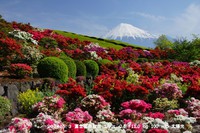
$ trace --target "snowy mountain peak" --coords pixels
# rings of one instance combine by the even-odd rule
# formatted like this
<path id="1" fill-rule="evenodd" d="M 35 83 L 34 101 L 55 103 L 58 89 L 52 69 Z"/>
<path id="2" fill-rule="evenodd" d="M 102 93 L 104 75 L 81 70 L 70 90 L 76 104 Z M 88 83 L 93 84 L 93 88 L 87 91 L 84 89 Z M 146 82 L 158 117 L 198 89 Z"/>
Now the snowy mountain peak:
<path id="1" fill-rule="evenodd" d="M 130 38 L 137 39 L 135 38 L 148 39 L 157 38 L 156 36 L 149 33 L 148 32 L 133 26 L 130 24 L 125 23 L 121 23 L 104 36 L 102 37 L 104 38 L 115 39 L 119 38 L 117 39 L 121 39 L 125 37 Z"/>

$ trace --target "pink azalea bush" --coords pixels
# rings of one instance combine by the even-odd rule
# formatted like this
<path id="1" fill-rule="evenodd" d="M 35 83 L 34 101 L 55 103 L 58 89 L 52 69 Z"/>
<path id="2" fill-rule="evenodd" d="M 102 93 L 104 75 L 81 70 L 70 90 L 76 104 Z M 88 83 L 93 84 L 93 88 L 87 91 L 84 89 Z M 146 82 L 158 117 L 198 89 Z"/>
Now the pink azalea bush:
<path id="1" fill-rule="evenodd" d="M 92 121 L 93 118 L 92 117 L 88 112 L 88 111 L 83 112 L 80 108 L 76 108 L 74 111 L 70 112 L 69 112 L 65 115 L 65 119 L 67 122 L 80 124 L 84 123 L 88 123 L 88 122 Z"/>
<path id="2" fill-rule="evenodd" d="M 47 114 L 52 115 L 56 118 L 58 118 L 59 115 L 63 112 L 64 104 L 65 104 L 65 100 L 61 97 L 57 95 L 52 95 L 54 96 L 46 97 L 42 100 L 43 101 L 37 103 L 34 105 L 33 106 L 33 110 L 34 110 L 38 112 L 42 112 Z"/>
<path id="3" fill-rule="evenodd" d="M 155 89 L 155 91 L 158 96 L 158 97 L 172 99 L 178 99 L 183 97 L 182 94 L 182 92 L 177 85 L 178 84 L 172 83 L 165 83 L 163 84 L 158 88 Z"/>
<path id="4" fill-rule="evenodd" d="M 99 111 L 98 110 L 96 117 L 98 120 L 99 121 L 106 121 L 111 122 L 112 121 L 116 121 L 116 119 L 114 117 L 114 113 L 109 109 L 103 109 Z"/>
<path id="5" fill-rule="evenodd" d="M 55 133 L 53 132 L 60 133 L 64 133 L 64 131 L 65 125 L 59 120 L 54 119 L 52 116 L 42 113 L 40 113 L 37 117 L 32 119 L 33 125 L 33 127 L 42 131 L 46 133 Z"/>
<path id="6" fill-rule="evenodd" d="M 8 126 L 8 131 L 6 132 L 11 133 L 28 133 L 30 130 L 32 126 L 32 124 L 30 120 L 26 118 L 20 118 L 16 117 L 12 119 L 10 124 Z"/>
<path id="7" fill-rule="evenodd" d="M 128 119 L 124 119 L 123 122 L 123 127 L 125 128 L 126 132 L 132 132 L 133 131 L 135 133 L 142 133 L 143 129 L 143 127 L 142 123 L 134 123 L 132 120 Z"/>
<path id="8" fill-rule="evenodd" d="M 146 112 L 146 111 L 151 109 L 152 107 L 152 105 L 147 103 L 143 100 L 138 99 L 135 99 L 121 103 L 121 106 L 126 109 L 130 109 L 135 110 L 139 112 Z"/>
<path id="9" fill-rule="evenodd" d="M 80 105 L 83 110 L 87 110 L 92 116 L 96 116 L 96 113 L 101 110 L 104 109 L 108 109 L 110 108 L 110 104 L 106 102 L 104 98 L 102 96 L 93 94 L 91 95 L 89 95 L 82 99 Z"/>
<path id="10" fill-rule="evenodd" d="M 186 101 L 187 105 L 188 104 L 187 108 L 186 108 L 191 115 L 198 118 L 199 120 L 200 118 L 200 100 L 199 99 L 195 99 L 193 96 L 191 99 Z"/>
<path id="11" fill-rule="evenodd" d="M 125 117 L 127 119 L 138 120 L 142 117 L 142 113 L 140 113 L 135 110 L 130 109 L 126 109 L 121 111 L 120 112 L 119 114 L 120 118 L 124 119 Z"/>

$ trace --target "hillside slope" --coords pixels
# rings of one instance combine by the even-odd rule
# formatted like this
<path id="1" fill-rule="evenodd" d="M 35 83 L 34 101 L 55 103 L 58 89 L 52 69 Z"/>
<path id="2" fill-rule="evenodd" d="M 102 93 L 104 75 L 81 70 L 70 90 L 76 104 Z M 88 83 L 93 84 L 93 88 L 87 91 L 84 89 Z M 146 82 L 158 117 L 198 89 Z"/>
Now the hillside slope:
<path id="1" fill-rule="evenodd" d="M 97 43 L 101 46 L 103 47 L 110 48 L 121 49 L 121 48 L 129 46 L 132 47 L 139 49 L 148 49 L 145 47 L 133 44 L 131 44 L 124 42 L 116 40 L 112 40 L 100 38 L 94 37 L 83 35 L 78 34 L 64 31 L 55 30 L 56 33 L 61 34 L 67 37 L 73 38 L 77 38 L 82 41 L 86 40 L 89 41 L 96 43 Z"/>

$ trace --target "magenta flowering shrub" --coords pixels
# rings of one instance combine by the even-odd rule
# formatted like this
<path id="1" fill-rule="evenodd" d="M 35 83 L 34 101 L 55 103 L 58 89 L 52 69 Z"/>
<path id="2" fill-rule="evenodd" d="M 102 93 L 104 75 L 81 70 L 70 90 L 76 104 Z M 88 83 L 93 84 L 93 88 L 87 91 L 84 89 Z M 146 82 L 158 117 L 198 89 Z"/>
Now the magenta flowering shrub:
<path id="1" fill-rule="evenodd" d="M 152 105 L 147 103 L 143 100 L 138 99 L 135 99 L 121 103 L 121 106 L 126 109 L 130 109 L 135 110 L 139 112 L 143 112 L 141 113 L 148 111 L 146 110 L 150 110 L 152 107 Z"/>
<path id="2" fill-rule="evenodd" d="M 131 132 L 136 133 L 142 133 L 143 129 L 143 127 L 142 123 L 134 123 L 132 120 L 128 119 L 124 119 L 123 122 L 123 126 L 126 130 L 127 133 L 130 133 L 128 132 L 133 133 Z"/>
<path id="3" fill-rule="evenodd" d="M 127 109 L 120 111 L 119 116 L 121 119 L 126 119 L 137 120 L 141 119 L 142 115 L 142 113 L 140 113 L 135 110 L 130 109 Z"/>
<path id="4" fill-rule="evenodd" d="M 64 133 L 64 131 L 65 125 L 59 120 L 54 119 L 52 116 L 42 113 L 40 113 L 37 117 L 32 119 L 33 125 L 33 127 L 40 130 L 45 133 Z"/>
<path id="5" fill-rule="evenodd" d="M 149 112 L 147 115 L 147 116 L 155 119 L 155 118 L 159 118 L 159 119 L 163 120 L 165 116 L 164 114 L 159 112 L 154 112 L 156 113 Z"/>
<path id="6" fill-rule="evenodd" d="M 63 111 L 64 106 L 65 102 L 63 98 L 57 95 L 52 95 L 54 96 L 46 97 L 42 100 L 43 101 L 37 103 L 34 105 L 33 106 L 33 110 L 37 111 L 38 112 L 42 112 L 47 114 L 52 115 L 56 118 L 58 118 L 58 117 Z"/>
<path id="7" fill-rule="evenodd" d="M 187 113 L 184 109 L 180 108 L 180 109 L 173 110 L 169 110 L 168 109 L 167 114 L 174 116 L 175 115 L 179 115 L 188 116 L 188 111 Z"/>
<path id="8" fill-rule="evenodd" d="M 20 118 L 16 117 L 12 119 L 10 124 L 8 125 L 8 129 L 7 129 L 9 133 L 28 133 L 32 127 L 32 124 L 30 120 L 26 118 Z"/>
<path id="9" fill-rule="evenodd" d="M 80 105 L 83 110 L 87 110 L 92 116 L 96 116 L 96 113 L 101 110 L 104 109 L 108 109 L 110 108 L 110 104 L 106 102 L 104 98 L 102 96 L 93 94 L 91 95 L 89 95 L 82 99 Z"/>
<path id="10" fill-rule="evenodd" d="M 172 99 L 178 99 L 183 97 L 182 94 L 182 92 L 177 85 L 178 84 L 172 83 L 165 83 L 163 84 L 158 88 L 155 89 L 155 91 L 158 96 L 159 97 L 163 98 L 167 98 L 171 100 Z"/>
<path id="11" fill-rule="evenodd" d="M 186 102 L 188 105 L 186 109 L 187 109 L 187 110 L 190 114 L 191 115 L 198 118 L 199 120 L 200 118 L 200 100 L 199 99 L 195 99 L 193 96 L 191 99 L 186 101 Z"/>
<path id="12" fill-rule="evenodd" d="M 88 112 L 88 111 L 83 112 L 80 108 L 76 108 L 76 109 L 73 110 L 75 111 L 69 112 L 65 115 L 65 119 L 67 122 L 80 124 L 87 123 L 91 121 L 92 121 L 93 118 L 92 117 Z"/>

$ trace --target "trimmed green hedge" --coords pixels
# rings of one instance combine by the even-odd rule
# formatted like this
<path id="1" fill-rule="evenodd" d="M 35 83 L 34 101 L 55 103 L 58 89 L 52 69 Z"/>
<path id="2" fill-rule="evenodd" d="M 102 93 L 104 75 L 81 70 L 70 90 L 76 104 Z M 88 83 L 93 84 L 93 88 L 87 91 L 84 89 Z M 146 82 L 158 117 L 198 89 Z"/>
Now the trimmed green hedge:
<path id="1" fill-rule="evenodd" d="M 68 79 L 68 67 L 63 60 L 60 59 L 56 57 L 47 57 L 43 59 L 38 63 L 37 69 L 40 76 L 41 77 L 51 77 L 56 79 L 60 81 L 61 82 L 66 82 Z"/>
<path id="2" fill-rule="evenodd" d="M 81 61 L 77 60 L 75 60 L 76 65 L 77 69 L 76 76 L 82 76 L 86 77 L 87 72 L 85 64 Z"/>
<path id="3" fill-rule="evenodd" d="M 99 71 L 99 67 L 97 63 L 93 60 L 84 60 L 84 64 L 86 65 L 87 77 L 91 77 L 89 76 L 96 77 L 98 75 Z"/>
<path id="4" fill-rule="evenodd" d="M 68 67 L 68 77 L 70 77 L 74 79 L 75 79 L 76 75 L 77 69 L 75 61 L 71 58 L 67 56 L 64 54 L 63 53 L 60 57 L 60 59 L 62 59 Z"/>

